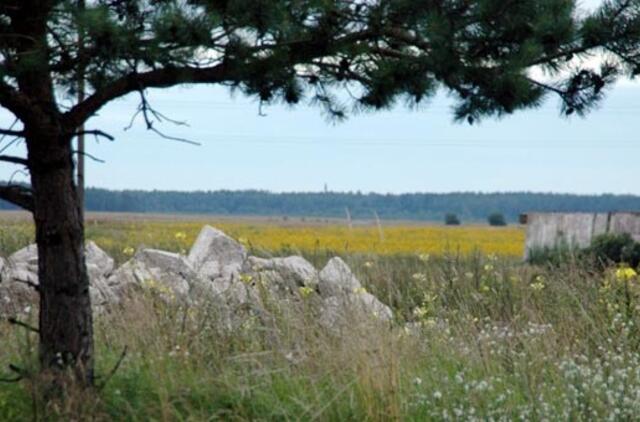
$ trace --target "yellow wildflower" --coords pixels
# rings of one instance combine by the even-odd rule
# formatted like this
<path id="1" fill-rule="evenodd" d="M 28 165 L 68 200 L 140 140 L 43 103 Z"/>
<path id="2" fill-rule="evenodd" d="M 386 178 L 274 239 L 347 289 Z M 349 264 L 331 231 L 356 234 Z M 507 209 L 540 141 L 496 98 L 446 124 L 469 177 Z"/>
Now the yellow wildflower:
<path id="1" fill-rule="evenodd" d="M 128 246 L 124 248 L 122 252 L 126 255 L 129 256 L 133 255 L 135 251 L 134 247 Z"/>
<path id="2" fill-rule="evenodd" d="M 241 281 L 246 284 L 248 284 L 252 282 L 254 277 L 248 274 L 241 274 L 240 277 L 240 281 Z"/>
<path id="3" fill-rule="evenodd" d="M 629 281 L 636 278 L 638 275 L 636 271 L 632 268 L 627 267 L 625 268 L 620 268 L 616 270 L 615 275 L 616 279 L 619 281 Z"/>
<path id="4" fill-rule="evenodd" d="M 543 290 L 546 286 L 545 285 L 542 281 L 537 281 L 533 283 L 529 286 L 535 291 L 539 291 Z"/>
<path id="5" fill-rule="evenodd" d="M 428 315 L 429 311 L 428 307 L 426 306 L 419 306 L 415 308 L 414 307 L 413 313 L 412 311 L 414 317 L 418 319 L 422 319 Z"/>
<path id="6" fill-rule="evenodd" d="M 305 286 L 303 287 L 299 287 L 299 291 L 301 296 L 304 298 L 305 298 L 311 295 L 314 291 L 314 289 L 310 287 Z"/>
<path id="7" fill-rule="evenodd" d="M 179 241 L 181 241 L 185 240 L 187 236 L 186 235 L 185 233 L 180 231 L 175 234 L 175 239 Z"/>

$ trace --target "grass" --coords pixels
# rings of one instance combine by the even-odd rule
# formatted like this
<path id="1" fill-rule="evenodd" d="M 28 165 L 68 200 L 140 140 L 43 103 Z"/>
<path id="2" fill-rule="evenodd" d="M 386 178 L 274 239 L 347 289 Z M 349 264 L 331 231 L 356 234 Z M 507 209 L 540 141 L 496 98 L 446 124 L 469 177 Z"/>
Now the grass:
<path id="1" fill-rule="evenodd" d="M 56 407 L 33 401 L 40 384 L 35 380 L 14 384 L 0 384 L 0 420 L 68 419 L 119 420 L 355 420 L 634 420 L 640 409 L 640 281 L 637 276 L 623 277 L 613 269 L 601 272 L 569 263 L 557 267 L 529 266 L 509 256 L 454 251 L 426 256 L 422 253 L 385 254 L 339 251 L 366 287 L 394 309 L 397 319 L 390 325 L 356 326 L 340 334 L 324 328 L 303 304 L 293 318 L 289 308 L 277 311 L 275 320 L 266 325 L 251 320 L 233 332 L 222 331 L 214 325 L 215 317 L 207 307 L 186 307 L 160 301 L 149 291 L 115 312 L 100 316 L 95 323 L 99 374 L 108 374 L 126 345 L 129 351 L 120 369 L 99 394 L 88 398 L 76 393 Z M 32 335 L 0 322 L 0 369 L 11 363 L 30 369 L 34 365 L 35 339 Z M 331 253 L 308 250 L 304 254 L 320 267 Z"/>

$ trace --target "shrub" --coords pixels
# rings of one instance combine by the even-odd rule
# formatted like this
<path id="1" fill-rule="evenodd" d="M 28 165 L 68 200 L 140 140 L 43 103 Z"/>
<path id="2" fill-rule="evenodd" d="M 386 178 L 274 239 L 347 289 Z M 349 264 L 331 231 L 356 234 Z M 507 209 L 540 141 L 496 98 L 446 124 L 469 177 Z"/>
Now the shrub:
<path id="1" fill-rule="evenodd" d="M 529 252 L 528 262 L 535 265 L 546 264 L 557 266 L 571 262 L 576 262 L 581 264 L 581 266 L 589 268 L 595 264 L 601 267 L 605 267 L 611 264 L 626 264 L 636 269 L 640 264 L 640 243 L 636 242 L 627 232 L 623 234 L 605 234 L 594 237 L 589 247 L 580 249 L 576 248 L 564 243 L 551 247 L 539 248 Z"/>
<path id="2" fill-rule="evenodd" d="M 456 214 L 451 213 L 447 213 L 445 216 L 445 225 L 460 225 L 461 222 L 460 221 Z"/>
<path id="3" fill-rule="evenodd" d="M 625 263 L 635 268 L 640 264 L 640 243 L 636 242 L 627 232 L 623 234 L 605 234 L 597 236 L 592 240 L 591 244 L 585 251 L 603 264 L 610 263 Z"/>
<path id="4" fill-rule="evenodd" d="M 488 221 L 489 225 L 494 226 L 506 226 L 507 224 L 506 220 L 503 214 L 499 213 L 493 213 L 488 216 Z"/>
<path id="5" fill-rule="evenodd" d="M 533 265 L 549 265 L 555 267 L 566 265 L 573 263 L 580 262 L 584 265 L 584 253 L 578 248 L 572 246 L 565 242 L 561 242 L 552 247 L 543 247 L 535 248 L 529 251 L 527 261 Z"/>

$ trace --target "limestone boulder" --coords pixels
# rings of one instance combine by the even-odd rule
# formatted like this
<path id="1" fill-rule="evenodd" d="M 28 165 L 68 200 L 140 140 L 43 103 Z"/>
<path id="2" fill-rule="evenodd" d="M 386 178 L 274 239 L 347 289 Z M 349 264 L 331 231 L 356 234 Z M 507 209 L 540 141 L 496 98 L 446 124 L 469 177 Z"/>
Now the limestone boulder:
<path id="1" fill-rule="evenodd" d="M 129 292 L 142 289 L 147 289 L 157 293 L 168 299 L 188 299 L 192 282 L 196 279 L 197 275 L 186 258 L 179 254 L 153 249 L 142 249 L 130 260 L 117 269 L 106 281 L 106 285 L 117 297 L 121 297 Z"/>
<path id="2" fill-rule="evenodd" d="M 380 301 L 373 295 L 365 291 L 334 296 L 324 298 L 319 312 L 320 323 L 325 326 L 331 328 L 335 328 L 371 322 L 390 322 L 393 318 L 393 313 L 391 309 Z"/>
<path id="3" fill-rule="evenodd" d="M 361 310 L 365 315 L 368 314 L 372 317 L 384 321 L 391 321 L 393 318 L 393 313 L 390 307 L 381 302 L 376 296 L 368 292 L 362 292 L 351 294 L 357 298 L 355 298 L 356 307 L 359 306 Z"/>
<path id="4" fill-rule="evenodd" d="M 320 294 L 324 297 L 337 296 L 356 292 L 362 288 L 361 284 L 352 272 L 348 265 L 340 257 L 333 257 L 319 273 L 319 284 L 318 286 Z"/>
<path id="5" fill-rule="evenodd" d="M 24 281 L 16 279 L 11 279 L 0 282 L 0 317 L 14 316 L 23 313 L 28 312 L 34 305 L 38 303 L 38 295 L 34 288 Z"/>
<path id="6" fill-rule="evenodd" d="M 245 248 L 239 243 L 219 230 L 207 225 L 201 230 L 188 255 L 188 260 L 191 265 L 198 274 L 200 276 L 211 280 L 220 277 L 231 277 L 240 272 L 247 255 Z"/>
<path id="7" fill-rule="evenodd" d="M 38 254 L 36 244 L 32 244 L 19 250 L 10 256 L 4 266 L 7 270 L 4 276 L 8 279 L 16 279 L 27 280 L 36 284 L 38 283 L 37 277 L 38 269 Z M 108 276 L 113 271 L 114 265 L 114 260 L 101 249 L 92 241 L 88 241 L 85 246 L 85 258 L 90 279 L 94 279 Z"/>
<path id="8" fill-rule="evenodd" d="M 10 255 L 5 264 L 5 278 L 10 279 L 18 278 L 24 280 L 28 280 L 31 282 L 37 283 L 38 264 L 38 258 L 37 247 L 34 243 L 21 249 Z"/>
<path id="9" fill-rule="evenodd" d="M 182 255 L 175 253 L 152 249 L 142 249 L 135 255 L 134 259 L 153 270 L 155 269 L 164 271 L 172 274 L 176 274 L 185 279 L 195 278 L 196 274 L 193 268 L 187 259 Z"/>
<path id="10" fill-rule="evenodd" d="M 358 320 L 366 320 L 389 321 L 393 319 L 393 311 L 376 297 L 364 289 L 347 264 L 340 257 L 333 257 L 319 273 L 319 292 L 324 299 L 320 314 L 322 322 L 326 325 L 333 326 L 340 323 L 346 323 Z"/>
<path id="11" fill-rule="evenodd" d="M 37 267 L 38 259 L 38 253 L 36 244 L 32 244 L 15 252 L 9 256 L 8 260 L 10 264 L 17 264 L 21 263 L 33 265 Z"/>
<path id="12" fill-rule="evenodd" d="M 314 266 L 302 257 L 298 256 L 290 256 L 290 257 L 266 259 L 254 257 L 248 258 L 248 266 L 253 272 L 262 273 L 266 273 L 277 282 L 284 283 L 291 287 L 307 287 L 316 289 L 318 285 L 318 273 Z"/>
<path id="13" fill-rule="evenodd" d="M 90 278 L 98 278 L 107 277 L 114 271 L 114 260 L 105 252 L 92 241 L 88 241 L 85 245 L 85 258 Z"/>
<path id="14" fill-rule="evenodd" d="M 35 267 L 31 264 L 24 262 L 12 263 L 11 261 L 7 261 L 3 267 L 2 272 L 0 272 L 0 279 L 4 282 L 17 282 L 28 286 L 29 284 L 34 285 L 38 285 L 37 264 Z"/>

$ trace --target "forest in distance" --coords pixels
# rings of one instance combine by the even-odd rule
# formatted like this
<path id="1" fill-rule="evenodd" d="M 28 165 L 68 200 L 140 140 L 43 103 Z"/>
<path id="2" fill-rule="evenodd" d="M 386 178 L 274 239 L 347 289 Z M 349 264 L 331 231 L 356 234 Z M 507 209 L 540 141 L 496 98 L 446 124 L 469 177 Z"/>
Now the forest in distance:
<path id="1" fill-rule="evenodd" d="M 520 214 L 528 212 L 585 212 L 640 211 L 640 196 L 607 194 L 599 195 L 588 195 L 522 192 L 488 193 L 461 192 L 457 193 L 422 193 L 388 194 L 353 192 L 303 192 L 277 193 L 261 190 L 175 191 L 111 190 L 99 188 L 88 188 L 86 192 L 86 207 L 87 211 L 107 212 L 202 214 L 237 216 L 248 215 L 263 216 L 328 218 L 345 217 L 347 208 L 353 219 L 374 219 L 376 214 L 381 219 L 436 221 L 443 221 L 445 214 L 454 213 L 464 222 L 484 222 L 491 213 L 502 213 L 510 224 L 517 222 Z M 10 204 L 0 201 L 0 209 L 15 209 Z"/>

